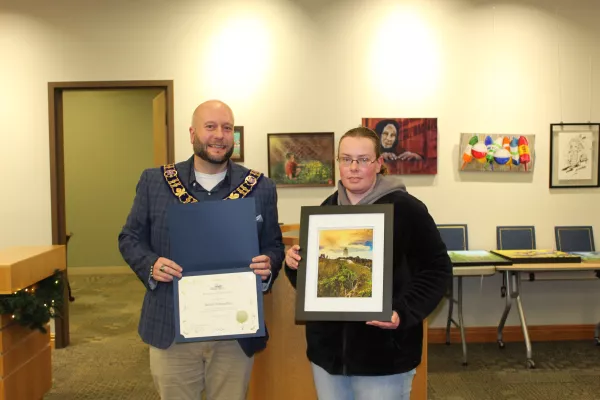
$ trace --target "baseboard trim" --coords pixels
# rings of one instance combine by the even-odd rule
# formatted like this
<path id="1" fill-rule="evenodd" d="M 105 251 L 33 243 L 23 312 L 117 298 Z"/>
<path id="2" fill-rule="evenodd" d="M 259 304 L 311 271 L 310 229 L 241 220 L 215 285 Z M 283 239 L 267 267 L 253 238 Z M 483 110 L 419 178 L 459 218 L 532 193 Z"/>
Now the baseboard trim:
<path id="1" fill-rule="evenodd" d="M 594 335 L 595 325 L 545 325 L 541 326 L 528 326 L 528 331 L 531 341 L 565 341 L 594 340 Z M 466 343 L 495 343 L 497 340 L 497 327 L 465 327 Z M 520 326 L 505 326 L 503 332 L 503 342 L 517 342 L 525 340 Z M 429 328 L 428 333 L 428 342 L 432 344 L 446 343 L 446 337 L 445 328 Z M 451 343 L 461 343 L 460 332 L 457 328 L 452 328 L 450 333 Z"/>
<path id="2" fill-rule="evenodd" d="M 126 266 L 107 266 L 105 267 L 72 267 L 68 268 L 68 272 L 69 276 L 90 275 L 111 275 L 132 274 L 133 272 L 130 267 Z"/>

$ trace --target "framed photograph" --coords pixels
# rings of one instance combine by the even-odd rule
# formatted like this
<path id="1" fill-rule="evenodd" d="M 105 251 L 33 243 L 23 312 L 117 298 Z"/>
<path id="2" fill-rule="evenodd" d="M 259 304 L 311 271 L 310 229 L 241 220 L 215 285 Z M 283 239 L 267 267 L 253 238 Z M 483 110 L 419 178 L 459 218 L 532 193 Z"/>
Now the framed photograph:
<path id="1" fill-rule="evenodd" d="M 535 164 L 535 135 L 517 134 L 488 134 L 462 133 L 459 146 L 460 152 L 458 161 L 459 171 L 466 172 L 498 172 L 521 173 L 533 172 Z"/>
<path id="2" fill-rule="evenodd" d="M 600 187 L 599 175 L 600 171 L 599 155 L 600 143 L 599 139 L 600 123 L 561 123 L 550 125 L 550 171 L 549 188 L 591 188 Z"/>
<path id="3" fill-rule="evenodd" d="M 572 254 L 576 255 L 581 257 L 582 262 L 587 263 L 600 263 L 600 252 L 572 252 Z"/>
<path id="4" fill-rule="evenodd" d="M 268 145 L 268 169 L 269 177 L 274 180 L 278 187 L 312 187 L 335 186 L 335 175 L 334 132 L 327 133 L 271 133 L 267 135 Z"/>
<path id="5" fill-rule="evenodd" d="M 388 204 L 357 206 L 306 206 L 301 208 L 300 243 L 302 260 L 299 264 L 297 279 L 296 319 L 302 321 L 312 320 L 331 321 L 368 321 L 372 320 L 389 321 L 392 314 L 393 252 L 393 205 Z"/>
<path id="6" fill-rule="evenodd" d="M 233 154 L 231 160 L 238 162 L 244 162 L 244 126 L 234 126 L 234 143 Z"/>
<path id="7" fill-rule="evenodd" d="M 488 251 L 480 250 L 463 250 L 459 251 L 448 251 L 449 256 L 454 267 L 465 266 L 485 266 L 508 265 L 512 265 L 512 262 L 508 259 L 494 254 Z"/>
<path id="8" fill-rule="evenodd" d="M 437 118 L 362 118 L 362 126 L 372 129 L 377 133 L 380 141 L 380 147 L 389 175 L 430 174 L 437 174 L 437 145 L 438 135 Z"/>
<path id="9" fill-rule="evenodd" d="M 554 250 L 534 249 L 536 250 L 493 250 L 490 252 L 511 260 L 515 264 L 528 264 L 551 263 L 581 263 L 581 257 L 573 254 Z"/>

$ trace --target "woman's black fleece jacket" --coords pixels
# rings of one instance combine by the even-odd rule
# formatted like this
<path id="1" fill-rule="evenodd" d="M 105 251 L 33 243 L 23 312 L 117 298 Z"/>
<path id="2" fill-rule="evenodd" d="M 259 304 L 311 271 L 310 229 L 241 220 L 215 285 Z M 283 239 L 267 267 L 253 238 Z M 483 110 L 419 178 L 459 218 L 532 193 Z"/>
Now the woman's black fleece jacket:
<path id="1" fill-rule="evenodd" d="M 311 321 L 306 323 L 307 356 L 310 361 L 334 375 L 353 375 L 372 376 L 396 374 L 407 372 L 415 368 L 420 364 L 422 353 L 423 321 L 436 307 L 443 297 L 452 276 L 452 265 L 445 246 L 434 221 L 423 203 L 404 191 L 399 190 L 387 194 L 377 200 L 372 204 L 394 204 L 394 214 L 393 309 L 399 314 L 400 322 L 398 329 L 388 330 L 368 325 L 363 322 L 320 322 Z M 296 271 L 285 265 L 286 274 L 292 285 L 296 285 Z M 338 205 L 338 191 L 322 202 L 322 205 Z"/>

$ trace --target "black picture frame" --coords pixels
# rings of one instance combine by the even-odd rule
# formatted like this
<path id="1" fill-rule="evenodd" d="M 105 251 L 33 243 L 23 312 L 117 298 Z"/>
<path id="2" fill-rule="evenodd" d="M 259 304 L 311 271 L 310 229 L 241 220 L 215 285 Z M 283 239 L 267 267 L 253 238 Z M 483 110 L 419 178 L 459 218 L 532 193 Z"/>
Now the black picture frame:
<path id="1" fill-rule="evenodd" d="M 512 265 L 512 261 L 509 259 L 493 253 L 493 252 L 482 250 L 451 250 L 453 251 L 448 251 L 451 261 L 454 267 L 472 267 L 489 266 L 508 265 Z M 460 255 L 464 255 L 465 257 L 460 257 Z"/>
<path id="2" fill-rule="evenodd" d="M 550 152 L 549 187 L 552 189 L 571 189 L 594 188 L 600 187 L 600 123 L 588 123 L 558 123 L 550 124 Z M 568 151 L 560 139 L 561 135 L 567 139 L 567 135 L 577 135 L 590 135 L 591 151 L 585 151 L 580 154 L 567 157 L 564 153 Z M 590 177 L 584 176 L 579 178 L 575 175 L 567 177 L 569 170 L 573 173 L 578 173 L 576 167 L 570 166 L 580 164 L 572 159 L 578 160 L 582 157 L 587 158 L 586 162 L 591 164 L 588 168 L 587 173 Z"/>
<path id="3" fill-rule="evenodd" d="M 574 254 L 551 250 L 533 249 L 531 250 L 491 250 L 492 253 L 510 260 L 514 264 L 540 264 L 563 263 L 581 263 L 581 257 Z"/>
<path id="4" fill-rule="evenodd" d="M 296 285 L 296 321 L 390 321 L 392 313 L 394 225 L 393 204 L 376 204 L 370 205 L 336 206 L 305 206 L 301 208 L 300 238 L 299 239 L 301 260 L 299 264 Z M 371 297 L 340 296 L 334 297 L 318 296 L 319 274 L 319 261 L 323 255 L 320 239 L 317 235 L 317 251 L 315 260 L 315 250 L 308 247 L 314 244 L 315 232 L 319 233 L 319 226 L 327 226 L 323 229 L 350 230 L 372 229 L 371 257 Z M 312 302 L 328 302 L 341 304 L 341 309 L 332 310 L 325 307 L 319 310 L 307 309 L 307 299 Z M 361 258 L 345 257 L 354 259 L 353 264 L 359 263 L 359 267 L 365 268 L 369 266 L 360 265 Z M 359 224 L 354 223 L 359 219 L 365 223 Z M 368 303 L 369 309 L 362 308 Z"/>

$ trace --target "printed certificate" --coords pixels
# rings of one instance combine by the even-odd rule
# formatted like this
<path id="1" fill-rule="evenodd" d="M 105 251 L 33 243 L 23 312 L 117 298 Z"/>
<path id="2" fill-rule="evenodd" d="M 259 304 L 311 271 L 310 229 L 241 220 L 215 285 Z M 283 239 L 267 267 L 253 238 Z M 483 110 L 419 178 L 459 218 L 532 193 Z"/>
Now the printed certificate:
<path id="1" fill-rule="evenodd" d="M 262 300 L 261 279 L 249 267 L 225 270 L 195 272 L 175 281 L 176 336 L 178 342 L 215 340 L 248 337 L 264 336 L 264 322 L 262 310 Z"/>

